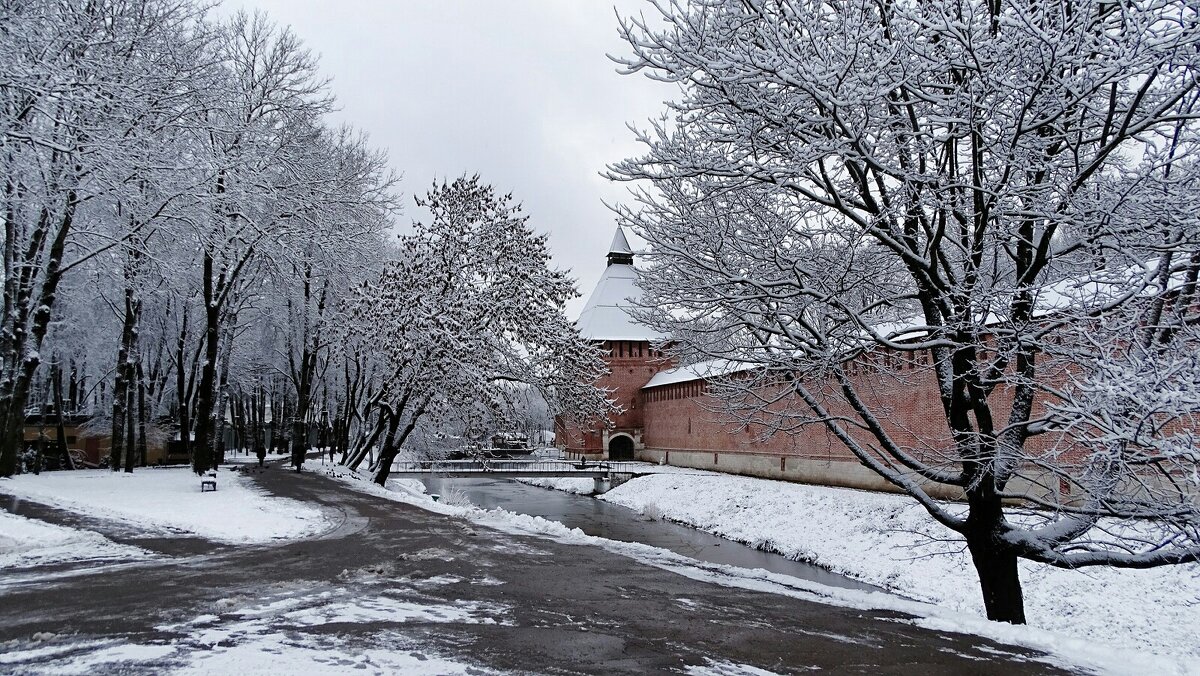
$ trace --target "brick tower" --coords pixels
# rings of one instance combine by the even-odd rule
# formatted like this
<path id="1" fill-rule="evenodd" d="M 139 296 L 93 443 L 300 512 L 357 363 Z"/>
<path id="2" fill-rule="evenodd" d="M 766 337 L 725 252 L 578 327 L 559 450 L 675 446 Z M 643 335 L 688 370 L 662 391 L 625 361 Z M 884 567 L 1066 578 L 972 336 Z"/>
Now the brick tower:
<path id="1" fill-rule="evenodd" d="M 641 296 L 633 252 L 622 230 L 618 226 L 607 256 L 607 266 L 576 322 L 580 335 L 604 348 L 609 371 L 596 385 L 610 390 L 610 395 L 623 409 L 623 413 L 610 417 L 608 426 L 598 423 L 589 429 L 567 426 L 560 420 L 555 424 L 559 446 L 570 452 L 616 460 L 631 459 L 643 446 L 643 413 L 640 399 L 641 389 L 651 377 L 666 365 L 651 344 L 663 336 L 633 319 L 630 310 Z"/>

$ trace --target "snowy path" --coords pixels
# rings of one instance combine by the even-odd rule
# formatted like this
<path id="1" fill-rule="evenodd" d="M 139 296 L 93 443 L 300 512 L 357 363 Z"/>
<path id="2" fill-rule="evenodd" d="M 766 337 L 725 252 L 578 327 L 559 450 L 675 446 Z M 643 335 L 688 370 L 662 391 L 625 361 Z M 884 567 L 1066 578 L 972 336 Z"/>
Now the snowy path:
<path id="1" fill-rule="evenodd" d="M 334 529 L 304 540 L 266 545 L 224 546 L 210 553 L 137 563 L 37 585 L 0 586 L 0 672 L 35 673 L 259 673 L 488 673 L 494 671 L 589 673 L 746 673 L 749 668 L 786 673 L 808 668 L 844 669 L 851 665 L 876 673 L 1060 673 L 1031 653 L 978 638 L 916 628 L 897 612 L 844 608 L 783 594 L 720 584 L 721 570 L 687 566 L 678 556 L 651 566 L 609 550 L 519 534 L 519 520 L 493 519 L 504 532 L 352 490 L 321 476 L 273 471 L 256 478 L 272 495 L 293 498 L 333 516 Z"/>

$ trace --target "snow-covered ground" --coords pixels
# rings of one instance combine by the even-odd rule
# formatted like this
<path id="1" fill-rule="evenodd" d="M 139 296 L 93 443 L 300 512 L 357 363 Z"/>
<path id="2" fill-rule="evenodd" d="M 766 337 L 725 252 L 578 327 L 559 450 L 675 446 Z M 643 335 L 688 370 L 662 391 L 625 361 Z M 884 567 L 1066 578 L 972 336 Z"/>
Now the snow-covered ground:
<path id="1" fill-rule="evenodd" d="M 891 590 L 910 598 L 934 604 L 965 614 L 982 615 L 982 604 L 969 555 L 913 501 L 902 496 L 692 471 L 688 476 L 672 472 L 637 478 L 602 495 L 600 499 L 631 508 L 647 516 L 679 522 L 736 541 L 817 565 Z M 1075 637 L 1152 652 L 1193 663 L 1194 670 L 1200 668 L 1200 565 L 1174 566 L 1142 571 L 1099 568 L 1071 571 L 1022 562 L 1021 573 L 1030 625 Z M 575 493 L 590 493 L 592 480 L 556 479 L 529 482 Z"/>
<path id="2" fill-rule="evenodd" d="M 251 480 L 237 472 L 219 471 L 217 491 L 201 492 L 199 478 L 187 467 L 143 468 L 129 474 L 104 470 L 86 470 L 47 472 L 37 475 L 26 474 L 0 480 L 0 492 L 91 516 L 123 522 L 152 532 L 195 535 L 226 543 L 257 543 L 306 536 L 327 529 L 331 524 L 319 508 L 289 499 L 270 496 L 253 485 Z"/>
<path id="3" fill-rule="evenodd" d="M 110 561 L 139 559 L 151 556 L 146 550 L 131 546 L 117 544 L 97 533 L 54 525 L 0 511 L 0 570 L 9 571 L 13 569 L 80 561 Z"/>
<path id="4" fill-rule="evenodd" d="M 981 615 L 968 558 L 944 542 L 915 505 L 900 496 L 808 486 L 708 473 L 671 471 L 630 481 L 602 497 L 654 518 L 667 518 L 823 566 L 892 589 L 914 601 L 886 594 L 832 588 L 768 572 L 704 563 L 654 547 L 597 538 L 543 518 L 470 506 L 450 492 L 436 503 L 415 480 L 392 481 L 385 489 L 339 467 L 325 471 L 353 488 L 512 533 L 548 537 L 563 543 L 595 546 L 692 578 L 736 588 L 759 590 L 848 607 L 895 610 L 915 616 L 914 623 L 937 630 L 965 632 L 1049 652 L 1057 663 L 1112 673 L 1200 674 L 1200 647 L 1195 631 L 1200 615 L 1200 572 L 1195 565 L 1142 571 L 1023 569 L 1031 627 L 1014 627 L 986 621 Z M 49 473 L 0 481 L 3 492 L 152 530 L 192 533 L 229 542 L 251 542 L 312 533 L 328 525 L 319 510 L 302 503 L 264 495 L 237 472 L 221 472 L 219 491 L 200 494 L 198 480 L 187 468 L 142 470 L 130 476 L 105 470 Z M 339 606 L 336 599 L 264 610 L 263 618 L 248 609 L 234 646 L 187 662 L 184 671 L 212 672 L 261 653 L 266 661 L 245 664 L 268 671 L 287 655 L 328 668 L 330 673 L 353 668 L 378 673 L 405 669 L 437 656 L 404 650 L 365 654 L 357 646 L 323 645 L 316 653 L 299 655 L 300 646 L 267 630 L 267 615 L 320 623 L 367 616 L 376 611 L 425 613 L 427 609 L 395 606 L 392 600 L 348 597 Z M 122 559 L 145 554 L 139 550 L 127 551 L 97 535 L 0 514 L 0 554 L 15 557 L 1 562 L 67 560 L 85 553 Z M 63 662 L 83 669 L 163 657 L 173 662 L 187 651 L 177 646 L 106 643 L 89 652 L 95 659 L 83 665 L 75 656 Z M 471 666 L 448 660 L 435 662 L 448 673 L 470 671 Z M 462 607 L 485 622 L 498 611 Z M 591 491 L 591 479 L 574 481 L 577 492 Z M 0 663 L 19 664 L 35 655 L 23 654 Z M 42 542 L 42 553 L 21 548 Z M 445 614 L 453 609 L 438 607 L 427 612 Z M 565 489 L 573 480 L 552 481 Z"/>

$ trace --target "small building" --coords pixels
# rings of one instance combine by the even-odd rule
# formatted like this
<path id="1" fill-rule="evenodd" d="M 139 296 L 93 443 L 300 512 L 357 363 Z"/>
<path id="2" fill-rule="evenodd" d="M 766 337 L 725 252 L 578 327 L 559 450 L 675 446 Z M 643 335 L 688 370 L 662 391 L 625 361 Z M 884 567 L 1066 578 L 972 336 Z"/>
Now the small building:
<path id="1" fill-rule="evenodd" d="M 73 457 L 93 466 L 98 465 L 102 454 L 110 446 L 107 438 L 102 445 L 101 439 L 84 435 L 83 427 L 91 416 L 79 414 L 64 414 L 62 422 L 66 445 L 69 451 L 74 451 Z M 44 456 L 56 453 L 58 444 L 58 415 L 51 413 L 33 413 L 26 416 L 23 432 L 25 450 L 34 450 L 41 443 Z"/>
<path id="2" fill-rule="evenodd" d="M 66 446 L 76 463 L 85 467 L 94 467 L 102 465 L 110 455 L 112 443 L 111 435 L 105 431 L 98 431 L 90 425 L 93 415 L 80 413 L 65 413 L 62 422 Z M 43 455 L 49 458 L 58 452 L 58 415 L 52 412 L 33 413 L 26 416 L 23 432 L 24 445 L 27 450 L 35 450 L 40 443 Z M 168 464 L 172 462 L 187 462 L 186 454 L 181 461 L 178 457 L 170 457 L 164 445 L 150 439 L 147 444 L 145 465 Z M 56 461 L 46 460 L 52 468 Z"/>

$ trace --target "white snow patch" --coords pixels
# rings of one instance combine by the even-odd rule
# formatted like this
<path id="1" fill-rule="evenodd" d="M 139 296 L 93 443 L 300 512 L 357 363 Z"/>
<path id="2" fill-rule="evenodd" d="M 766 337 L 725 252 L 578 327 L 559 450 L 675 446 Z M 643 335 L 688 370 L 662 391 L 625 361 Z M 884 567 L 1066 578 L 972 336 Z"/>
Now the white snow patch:
<path id="1" fill-rule="evenodd" d="M 106 645 L 106 642 L 97 640 L 70 644 L 55 644 L 23 649 L 8 649 L 0 653 L 0 665 L 10 665 L 34 661 L 50 659 L 63 654 L 85 649 L 95 648 Z"/>
<path id="2" fill-rule="evenodd" d="M 52 645 L 35 648 L 13 650 L 0 654 L 0 665 L 36 666 L 34 673 L 50 675 L 88 675 L 100 673 L 120 673 L 122 666 L 160 659 L 175 653 L 175 648 L 169 645 L 151 644 L 125 644 L 106 641 L 86 641 Z"/>
<path id="3" fill-rule="evenodd" d="M 400 600 L 384 596 L 363 598 L 285 613 L 282 618 L 296 625 L 309 626 L 344 623 L 395 622 L 484 624 L 498 624 L 497 616 L 502 615 L 505 609 L 485 603 L 461 600 L 451 604 L 426 604 Z"/>
<path id="4" fill-rule="evenodd" d="M 362 596 L 359 590 L 346 587 L 334 587 L 318 591 L 306 590 L 238 608 L 230 614 L 240 619 L 224 622 L 212 615 L 202 615 L 181 625 L 163 625 L 160 630 L 179 631 L 188 637 L 178 646 L 188 665 L 172 673 L 193 674 L 215 674 L 234 673 L 265 674 L 291 673 L 316 674 L 361 673 L 372 674 L 411 673 L 495 673 L 430 653 L 411 639 L 390 629 L 379 630 L 371 643 L 388 648 L 365 648 L 351 644 L 337 633 L 310 633 L 304 629 L 334 624 L 391 623 L 423 623 L 504 624 L 507 607 L 492 603 L 465 601 L 428 603 L 382 595 Z"/>
<path id="5" fill-rule="evenodd" d="M 567 478 L 520 478 L 516 481 L 539 487 L 552 489 L 580 495 L 592 495 L 594 491 L 594 480 L 590 478 Z"/>
<path id="6" fill-rule="evenodd" d="M 706 659 L 706 664 L 701 666 L 688 666 L 684 672 L 692 676 L 776 676 L 776 672 L 769 671 L 749 665 L 735 663 L 727 661 L 715 661 L 711 659 Z M 796 667 L 789 666 L 790 670 L 795 671 Z"/>
<path id="7" fill-rule="evenodd" d="M 96 533 L 52 524 L 0 511 L 0 569 L 7 570 L 71 562 L 144 559 L 154 556 L 149 552 L 137 547 L 118 544 Z"/>
<path id="8" fill-rule="evenodd" d="M 105 647 L 74 658 L 66 664 L 58 668 L 44 670 L 40 673 L 89 676 L 100 673 L 120 673 L 120 665 L 129 665 L 164 658 L 176 652 L 172 646 L 155 644 L 124 644 Z"/>
<path id="9" fill-rule="evenodd" d="M 46 472 L 39 475 L 24 474 L 0 481 L 0 492 L 96 517 L 116 520 L 159 533 L 192 534 L 227 543 L 256 543 L 307 536 L 329 529 L 333 524 L 319 508 L 294 500 L 271 496 L 255 486 L 250 479 L 236 472 L 219 472 L 217 491 L 200 492 L 200 480 L 188 467 L 172 468 L 141 468 L 133 473 L 93 470 Z"/>
<path id="10" fill-rule="evenodd" d="M 308 676 L 355 674 L 382 676 L 394 674 L 485 675 L 499 672 L 434 654 L 421 648 L 418 642 L 385 634 L 377 637 L 379 645 L 401 643 L 390 649 L 364 648 L 347 645 L 334 636 L 306 636 L 302 642 L 282 635 L 255 635 L 231 647 L 219 647 L 205 653 L 195 653 L 191 664 L 171 672 L 179 675 L 206 674 L 273 675 L 282 674 L 304 674 Z"/>

